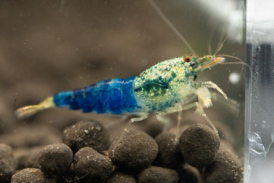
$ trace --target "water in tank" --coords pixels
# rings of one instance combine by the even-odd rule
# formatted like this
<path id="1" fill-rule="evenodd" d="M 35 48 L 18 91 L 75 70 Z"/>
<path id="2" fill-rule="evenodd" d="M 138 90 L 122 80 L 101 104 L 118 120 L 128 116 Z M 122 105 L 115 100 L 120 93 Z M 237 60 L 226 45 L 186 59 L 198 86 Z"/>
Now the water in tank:
<path id="1" fill-rule="evenodd" d="M 0 162 L 7 162 L 0 175 L 0 182 L 13 182 L 42 180 L 56 182 L 116 182 L 124 182 L 128 179 L 132 182 L 158 182 L 163 179 L 167 182 L 242 182 L 244 160 L 245 101 L 247 97 L 245 92 L 246 58 L 245 27 L 245 1 L 241 0 L 198 0 L 190 1 L 184 0 L 100 1 L 74 1 L 68 0 L 52 1 L 12 1 L 2 0 L 0 4 L 0 46 L 1 92 L 0 103 L 1 124 L 0 133 L 1 153 L 5 154 Z"/>

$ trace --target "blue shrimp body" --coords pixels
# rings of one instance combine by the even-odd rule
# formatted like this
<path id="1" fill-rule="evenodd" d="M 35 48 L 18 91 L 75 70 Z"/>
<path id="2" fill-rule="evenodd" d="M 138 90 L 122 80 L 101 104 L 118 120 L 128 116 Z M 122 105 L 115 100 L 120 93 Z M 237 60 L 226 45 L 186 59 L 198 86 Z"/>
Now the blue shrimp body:
<path id="1" fill-rule="evenodd" d="M 58 93 L 53 96 L 53 100 L 56 106 L 61 107 L 68 107 L 71 109 L 76 110 L 81 109 L 85 113 L 92 112 L 102 114 L 102 113 L 113 114 L 117 115 L 137 112 L 141 109 L 137 102 L 133 91 L 134 77 L 128 77 L 130 78 L 122 79 L 117 78 L 111 80 L 101 81 L 93 85 L 88 86 L 82 89 L 78 89 L 71 91 L 66 91 Z"/>

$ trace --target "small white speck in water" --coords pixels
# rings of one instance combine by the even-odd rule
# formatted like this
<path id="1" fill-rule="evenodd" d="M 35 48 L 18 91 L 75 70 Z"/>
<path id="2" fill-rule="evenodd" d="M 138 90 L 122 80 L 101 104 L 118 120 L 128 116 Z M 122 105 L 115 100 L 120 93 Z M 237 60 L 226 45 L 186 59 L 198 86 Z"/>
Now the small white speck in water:
<path id="1" fill-rule="evenodd" d="M 232 72 L 229 76 L 229 81 L 233 84 L 238 84 L 240 80 L 240 75 L 238 73 Z"/>

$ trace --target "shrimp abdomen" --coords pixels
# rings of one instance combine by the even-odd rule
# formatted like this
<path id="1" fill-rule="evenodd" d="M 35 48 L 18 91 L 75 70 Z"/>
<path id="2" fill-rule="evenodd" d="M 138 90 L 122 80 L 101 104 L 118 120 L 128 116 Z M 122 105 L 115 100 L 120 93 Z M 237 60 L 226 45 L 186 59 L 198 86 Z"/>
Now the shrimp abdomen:
<path id="1" fill-rule="evenodd" d="M 82 89 L 78 89 L 71 91 L 66 91 L 58 93 L 54 95 L 53 100 L 56 106 L 61 107 L 68 107 L 71 109 L 76 110 L 81 109 L 84 113 L 90 112 L 101 113 L 120 114 L 136 112 L 139 107 L 134 95 L 133 89 L 134 77 L 123 79 L 117 78 L 111 80 L 101 81 L 93 85 L 91 85 Z"/>

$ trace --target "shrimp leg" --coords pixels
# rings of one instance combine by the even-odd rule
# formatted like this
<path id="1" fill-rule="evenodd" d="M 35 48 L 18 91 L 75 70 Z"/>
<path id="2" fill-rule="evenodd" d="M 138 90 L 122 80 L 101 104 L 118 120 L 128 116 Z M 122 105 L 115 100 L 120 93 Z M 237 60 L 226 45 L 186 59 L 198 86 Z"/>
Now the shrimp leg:
<path id="1" fill-rule="evenodd" d="M 173 110 L 165 112 L 162 112 L 157 115 L 159 116 L 163 116 L 171 113 L 178 112 L 179 112 L 178 116 L 177 127 L 176 132 L 175 143 L 177 143 L 179 138 L 179 130 L 181 118 L 181 112 L 185 110 L 191 109 L 192 108 L 197 107 L 197 106 L 196 102 L 191 103 L 186 105 L 179 105 L 175 108 L 173 108 Z"/>
<path id="2" fill-rule="evenodd" d="M 226 98 L 227 98 L 225 93 L 215 84 L 209 81 L 210 82 L 205 82 L 201 83 L 202 88 L 201 86 L 200 88 L 196 90 L 196 94 L 198 95 L 198 102 L 196 102 L 197 109 L 196 109 L 195 113 L 200 115 L 204 117 L 217 134 L 219 133 L 211 121 L 207 116 L 204 111 L 204 107 L 208 108 L 208 107 L 212 106 L 211 95 L 208 89 L 209 88 L 213 88 L 220 92 Z"/>
<path id="3" fill-rule="evenodd" d="M 217 134 L 218 136 L 218 132 L 216 128 L 211 121 L 207 116 L 204 111 L 203 108 L 203 107 L 200 103 L 196 102 L 196 104 L 197 108 L 196 113 L 199 114 L 204 117 L 207 121 Z"/>

